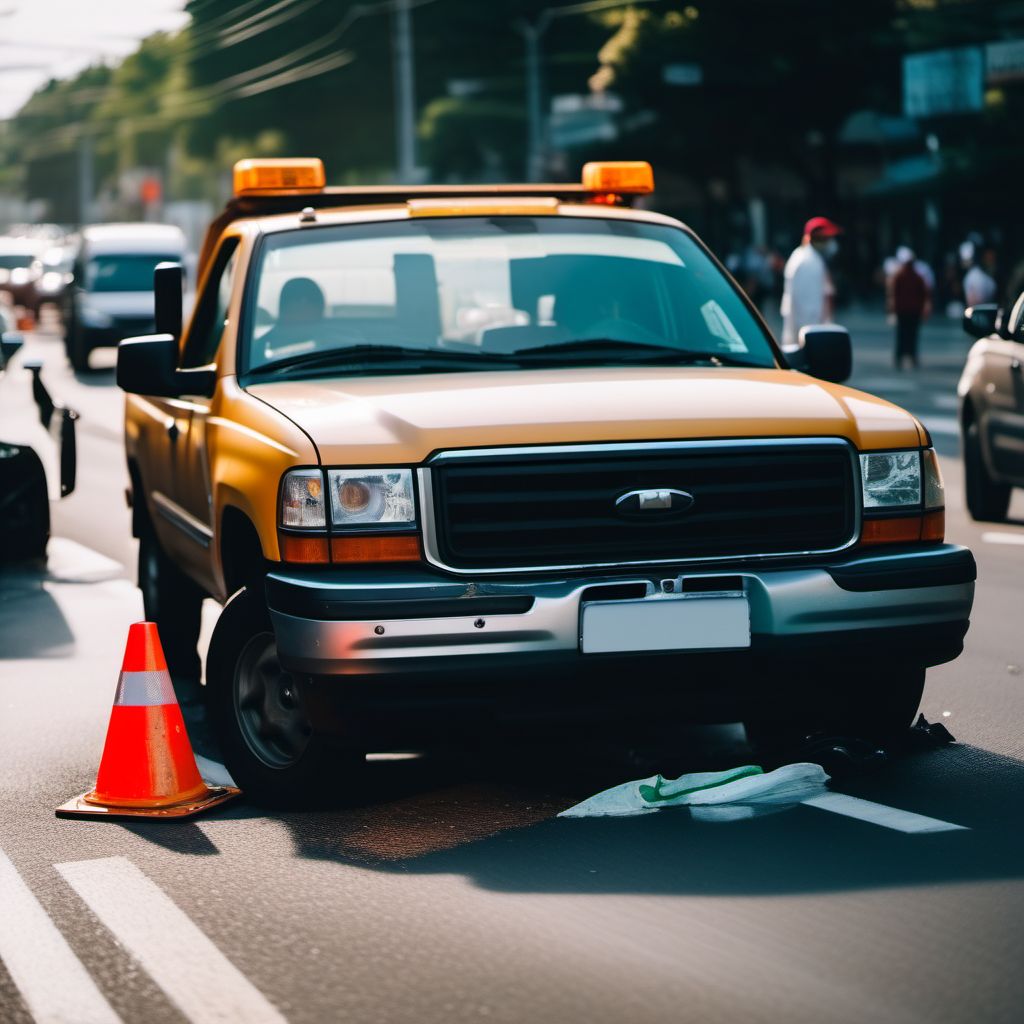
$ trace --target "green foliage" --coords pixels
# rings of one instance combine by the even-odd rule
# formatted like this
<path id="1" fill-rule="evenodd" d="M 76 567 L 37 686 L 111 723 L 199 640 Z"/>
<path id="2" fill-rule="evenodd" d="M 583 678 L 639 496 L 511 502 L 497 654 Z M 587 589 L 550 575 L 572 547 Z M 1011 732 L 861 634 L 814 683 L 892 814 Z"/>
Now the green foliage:
<path id="1" fill-rule="evenodd" d="M 711 204 L 742 194 L 751 173 L 779 167 L 814 201 L 830 202 L 835 196 L 838 129 L 857 109 L 899 114 L 902 56 L 912 50 L 985 41 L 999 34 L 980 8 L 1008 6 L 926 0 L 689 0 L 658 0 L 629 7 L 550 18 L 542 40 L 544 96 L 606 90 L 625 102 L 618 141 L 577 147 L 565 155 L 566 174 L 596 155 L 652 159 L 662 180 L 685 180 Z M 190 0 L 191 25 L 179 33 L 153 35 L 117 67 L 93 66 L 66 80 L 49 82 L 31 98 L 0 134 L 0 180 L 50 201 L 55 217 L 74 219 L 77 155 L 82 138 L 93 139 L 97 185 L 111 191 L 122 173 L 137 166 L 160 170 L 173 197 L 220 198 L 231 161 L 242 155 L 321 155 L 334 182 L 386 180 L 395 163 L 390 5 L 371 0 Z M 517 178 L 523 174 L 526 141 L 523 23 L 532 24 L 558 0 L 434 0 L 413 6 L 420 157 L 434 180 Z M 974 118 L 969 130 L 996 147 L 1022 116 L 1020 89 L 994 93 L 984 117 Z M 700 65 L 703 84 L 683 88 L 665 84 L 664 69 L 672 64 Z M 940 125 L 952 159 L 962 127 Z"/>

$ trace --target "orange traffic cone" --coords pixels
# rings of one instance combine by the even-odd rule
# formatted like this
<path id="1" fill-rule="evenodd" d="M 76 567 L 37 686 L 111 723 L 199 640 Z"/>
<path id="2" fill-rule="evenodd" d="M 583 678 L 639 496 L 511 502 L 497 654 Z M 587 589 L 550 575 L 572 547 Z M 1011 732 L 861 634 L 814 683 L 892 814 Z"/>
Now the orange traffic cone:
<path id="1" fill-rule="evenodd" d="M 57 817 L 125 818 L 178 818 L 190 816 L 234 797 L 241 791 L 232 787 L 208 787 L 200 776 L 166 665 L 155 622 L 144 622 L 131 625 L 95 788 L 57 808 Z"/>

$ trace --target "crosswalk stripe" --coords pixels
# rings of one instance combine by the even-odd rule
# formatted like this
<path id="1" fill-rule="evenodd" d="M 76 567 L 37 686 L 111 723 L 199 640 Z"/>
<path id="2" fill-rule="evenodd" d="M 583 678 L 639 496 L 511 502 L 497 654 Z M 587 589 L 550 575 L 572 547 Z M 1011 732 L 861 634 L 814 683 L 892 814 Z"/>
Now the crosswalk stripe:
<path id="1" fill-rule="evenodd" d="M 37 1024 L 119 1024 L 120 1020 L 59 931 L 4 853 L 0 850 L 0 957 Z"/>
<path id="2" fill-rule="evenodd" d="M 241 1020 L 249 1024 L 283 1024 L 285 1019 L 189 918 L 151 879 L 124 857 L 113 857 L 57 864 L 56 868 L 96 915 L 149 974 L 186 1018 L 196 1024 L 232 1024 Z"/>
<path id="3" fill-rule="evenodd" d="M 1003 545 L 1024 545 L 1024 533 L 1016 533 L 993 531 L 987 531 L 982 533 L 982 541 L 987 543 Z"/>
<path id="4" fill-rule="evenodd" d="M 934 434 L 950 436 L 959 436 L 960 430 L 960 423 L 956 416 L 932 415 L 923 415 L 921 420 L 930 433 Z"/>
<path id="5" fill-rule="evenodd" d="M 965 826 L 952 823 L 835 792 L 827 792 L 821 795 L 805 799 L 803 804 L 846 816 L 909 834 L 920 834 L 967 830 Z"/>

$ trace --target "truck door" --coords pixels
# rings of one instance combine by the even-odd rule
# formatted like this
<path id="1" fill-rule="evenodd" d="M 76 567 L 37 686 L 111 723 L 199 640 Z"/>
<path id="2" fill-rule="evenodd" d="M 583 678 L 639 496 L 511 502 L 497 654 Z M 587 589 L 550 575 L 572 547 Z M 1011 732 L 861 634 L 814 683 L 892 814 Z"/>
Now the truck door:
<path id="1" fill-rule="evenodd" d="M 173 550 L 182 560 L 188 573 L 207 587 L 213 587 L 213 558 L 210 549 L 214 532 L 212 487 L 206 437 L 212 399 L 199 395 L 185 395 L 175 401 L 183 416 L 177 420 L 179 430 L 172 443 L 173 493 L 166 496 L 174 505 L 164 511 L 175 525 L 177 537 Z M 234 281 L 238 239 L 233 237 L 223 241 L 216 255 L 185 340 L 181 362 L 182 368 L 195 368 L 209 365 L 215 362 L 226 323 Z"/>

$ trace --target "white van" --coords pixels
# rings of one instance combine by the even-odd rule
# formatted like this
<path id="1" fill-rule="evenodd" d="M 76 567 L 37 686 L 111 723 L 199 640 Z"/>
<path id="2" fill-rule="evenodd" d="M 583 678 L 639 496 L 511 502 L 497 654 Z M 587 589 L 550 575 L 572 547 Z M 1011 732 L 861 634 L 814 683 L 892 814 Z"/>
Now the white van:
<path id="1" fill-rule="evenodd" d="M 151 223 L 89 225 L 82 231 L 73 270 L 74 281 L 69 291 L 64 311 L 66 351 L 73 368 L 80 372 L 88 369 L 90 352 L 97 347 L 116 346 L 123 338 L 152 333 L 154 321 L 153 269 L 161 262 L 183 262 L 187 243 L 183 232 L 175 226 Z"/>

